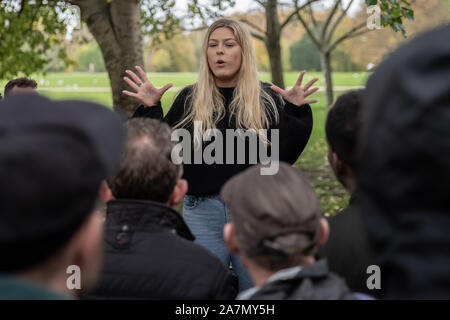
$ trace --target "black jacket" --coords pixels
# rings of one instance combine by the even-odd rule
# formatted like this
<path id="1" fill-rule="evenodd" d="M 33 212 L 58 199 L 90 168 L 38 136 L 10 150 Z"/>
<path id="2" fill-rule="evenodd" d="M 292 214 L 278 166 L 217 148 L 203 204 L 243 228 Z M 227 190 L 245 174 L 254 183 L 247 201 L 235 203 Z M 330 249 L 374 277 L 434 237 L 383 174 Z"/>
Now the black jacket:
<path id="1" fill-rule="evenodd" d="M 373 258 L 372 250 L 367 238 L 365 226 L 362 221 L 360 209 L 356 193 L 351 198 L 348 208 L 329 219 L 330 231 L 330 235 L 328 240 L 324 247 L 320 249 L 318 255 L 322 258 L 327 258 L 328 264 L 331 271 L 345 278 L 350 289 L 355 292 L 365 293 L 371 295 L 377 295 L 376 290 L 369 290 L 367 286 L 367 279 L 371 275 L 367 273 L 367 268 L 371 265 L 375 264 Z"/>
<path id="2" fill-rule="evenodd" d="M 224 183 L 230 178 L 253 165 L 249 160 L 250 147 L 246 142 L 246 158 L 243 164 L 239 164 L 236 160 L 236 146 L 235 148 L 233 164 L 226 164 L 227 140 L 226 129 L 237 129 L 235 118 L 228 110 L 233 96 L 234 88 L 218 88 L 224 99 L 226 114 L 217 124 L 217 129 L 223 134 L 223 153 L 224 157 L 223 164 L 217 163 L 207 164 L 203 162 L 195 165 L 192 158 L 191 164 L 184 164 L 184 177 L 189 183 L 188 194 L 199 196 L 218 194 Z M 313 122 L 312 111 L 310 105 L 297 106 L 284 101 L 279 95 L 270 88 L 271 84 L 267 83 L 261 83 L 262 88 L 274 99 L 279 115 L 278 123 L 271 114 L 267 112 L 270 122 L 270 129 L 279 129 L 279 160 L 294 164 L 304 149 L 311 134 Z M 189 103 L 184 104 L 191 92 L 193 86 L 187 86 L 179 93 L 170 109 L 164 117 L 161 105 L 150 107 L 139 106 L 132 117 L 146 117 L 162 119 L 171 126 L 178 124 L 186 115 L 185 104 L 189 109 Z M 193 127 L 191 123 L 184 126 L 190 133 L 192 138 Z M 203 150 L 209 144 L 204 143 Z M 260 162 L 259 155 L 256 162 Z"/>
<path id="3" fill-rule="evenodd" d="M 91 298 L 140 299 L 234 299 L 237 293 L 231 274 L 214 255 L 202 247 L 193 243 L 194 237 L 178 212 L 162 204 L 151 201 L 133 200 L 115 200 L 108 202 L 105 235 L 105 250 L 104 265 L 99 286 Z"/>
<path id="4" fill-rule="evenodd" d="M 377 264 L 381 271 L 381 292 L 384 299 L 450 299 L 450 210 L 449 201 L 450 177 L 450 25 L 420 36 L 390 55 L 389 59 L 382 63 L 369 79 L 363 100 L 362 125 L 359 143 L 358 176 L 358 188 L 363 220 L 366 225 L 368 237 L 373 249 Z"/>
<path id="5" fill-rule="evenodd" d="M 267 283 L 263 286 L 254 294 L 250 298 L 250 300 L 351 300 L 355 298 L 347 286 L 344 280 L 333 273 L 330 273 L 325 258 L 311 265 L 304 267 L 290 279 L 276 280 Z"/>

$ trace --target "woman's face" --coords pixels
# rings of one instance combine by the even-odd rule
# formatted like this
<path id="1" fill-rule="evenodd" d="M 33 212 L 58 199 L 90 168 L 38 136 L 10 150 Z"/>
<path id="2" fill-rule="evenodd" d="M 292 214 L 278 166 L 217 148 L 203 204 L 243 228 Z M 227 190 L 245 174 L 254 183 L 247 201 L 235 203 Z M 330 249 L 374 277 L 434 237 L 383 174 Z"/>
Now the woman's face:
<path id="1" fill-rule="evenodd" d="M 208 63 L 209 67 L 213 74 L 215 79 L 215 84 L 219 87 L 232 87 L 236 86 L 238 73 L 241 65 L 241 48 L 230 28 L 222 27 L 214 30 L 211 34 L 208 40 L 207 55 Z"/>

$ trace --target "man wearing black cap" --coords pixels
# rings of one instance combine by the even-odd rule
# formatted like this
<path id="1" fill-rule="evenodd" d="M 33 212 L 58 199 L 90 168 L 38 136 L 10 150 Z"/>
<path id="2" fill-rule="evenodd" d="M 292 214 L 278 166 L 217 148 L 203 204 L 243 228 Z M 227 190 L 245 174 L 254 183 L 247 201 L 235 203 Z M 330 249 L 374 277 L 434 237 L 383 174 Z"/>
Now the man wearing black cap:
<path id="1" fill-rule="evenodd" d="M 101 263 L 102 241 L 102 215 L 94 208 L 101 182 L 115 166 L 122 148 L 123 130 L 119 117 L 104 107 L 92 103 L 77 101 L 63 101 L 55 102 L 38 95 L 17 95 L 9 98 L 1 103 L 0 110 L 0 253 L 0 299 L 52 299 L 80 297 L 91 289 L 95 283 Z"/>
<path id="2" fill-rule="evenodd" d="M 380 270 L 382 297 L 387 298 L 416 299 L 433 298 L 450 299 L 450 206 L 449 202 L 450 174 L 450 25 L 418 37 L 398 50 L 382 63 L 368 81 L 363 103 L 361 142 L 358 173 L 361 210 Z"/>
<path id="3" fill-rule="evenodd" d="M 300 171 L 285 163 L 280 163 L 279 172 L 274 175 L 260 175 L 260 165 L 254 166 L 229 180 L 221 190 L 221 197 L 230 208 L 231 222 L 224 227 L 224 238 L 230 252 L 239 255 L 250 274 L 256 286 L 240 294 L 237 298 L 254 300 L 269 299 L 281 300 L 314 299 L 354 299 L 344 280 L 329 271 L 326 260 L 315 261 L 314 256 L 318 249 L 326 243 L 328 236 L 328 224 L 321 214 L 319 204 L 313 189 L 308 181 Z"/>
<path id="4" fill-rule="evenodd" d="M 121 299 L 234 299 L 237 293 L 233 278 L 217 257 L 201 246 L 193 242 L 194 237 L 179 213 L 172 208 L 182 200 L 188 188 L 187 181 L 181 178 L 184 167 L 171 161 L 172 148 L 175 144 L 171 140 L 171 130 L 168 125 L 157 120 L 145 118 L 134 118 L 126 123 L 127 137 L 122 157 L 117 169 L 108 179 L 108 184 L 112 192 L 112 196 L 107 203 L 107 214 L 105 234 L 105 262 L 99 286 L 91 297 L 96 298 Z"/>

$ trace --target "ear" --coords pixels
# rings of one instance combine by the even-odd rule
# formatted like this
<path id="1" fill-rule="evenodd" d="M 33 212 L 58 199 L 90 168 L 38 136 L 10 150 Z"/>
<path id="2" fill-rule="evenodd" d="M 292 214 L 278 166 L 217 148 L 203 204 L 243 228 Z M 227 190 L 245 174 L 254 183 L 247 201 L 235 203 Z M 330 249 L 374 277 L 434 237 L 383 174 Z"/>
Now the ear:
<path id="1" fill-rule="evenodd" d="M 100 197 L 105 203 L 111 200 L 113 200 L 115 199 L 110 188 L 105 180 L 104 179 L 101 183 L 99 190 L 99 195 Z"/>
<path id="2" fill-rule="evenodd" d="M 171 207 L 176 205 L 181 202 L 183 198 L 187 192 L 188 188 L 188 184 L 186 180 L 184 179 L 179 179 L 176 184 L 172 193 L 169 199 L 168 204 Z"/>
<path id="3" fill-rule="evenodd" d="M 349 174 L 349 170 L 351 171 L 350 167 L 343 162 L 336 153 L 329 149 L 328 155 L 328 159 L 331 167 L 337 180 L 347 189 L 349 188 L 348 184 Z"/>
<path id="4" fill-rule="evenodd" d="M 328 241 L 329 233 L 329 226 L 328 221 L 324 218 L 320 218 L 319 227 L 319 234 L 317 243 L 316 247 L 319 248 L 323 247 L 326 243 Z"/>
<path id="5" fill-rule="evenodd" d="M 336 176 L 342 176 L 342 175 L 345 171 L 345 167 L 344 163 L 340 160 L 339 156 L 334 152 L 330 150 L 329 153 L 328 158 L 331 166 L 332 166 L 334 173 L 335 171 Z"/>
<path id="6" fill-rule="evenodd" d="M 231 254 L 239 254 L 240 252 L 238 243 L 235 231 L 234 224 L 232 223 L 226 223 L 224 227 L 223 235 L 224 237 L 224 241 L 228 250 Z"/>

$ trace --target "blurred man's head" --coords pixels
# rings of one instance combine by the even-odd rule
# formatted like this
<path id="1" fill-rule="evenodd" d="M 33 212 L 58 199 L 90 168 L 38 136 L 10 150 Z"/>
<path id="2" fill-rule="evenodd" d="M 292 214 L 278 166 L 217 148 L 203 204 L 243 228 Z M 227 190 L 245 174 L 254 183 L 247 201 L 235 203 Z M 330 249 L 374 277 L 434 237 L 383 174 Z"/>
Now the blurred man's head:
<path id="1" fill-rule="evenodd" d="M 221 190 L 221 197 L 230 209 L 232 223 L 225 225 L 224 236 L 229 252 L 239 254 L 243 262 L 247 266 L 256 285 L 260 285 L 265 281 L 255 275 L 255 270 L 262 270 L 267 276 L 282 269 L 300 265 L 305 266 L 315 262 L 314 255 L 318 249 L 326 243 L 328 236 L 328 224 L 322 217 L 319 204 L 314 191 L 307 179 L 300 171 L 285 163 L 280 163 L 279 172 L 275 175 L 260 175 L 260 165 L 254 166 L 229 180 Z"/>
<path id="2" fill-rule="evenodd" d="M 328 113 L 325 127 L 326 137 L 328 144 L 328 158 L 334 173 L 339 181 L 352 193 L 356 190 L 357 149 L 357 145 L 360 128 L 360 113 L 363 90 L 359 90 L 346 93 L 340 96 Z"/>
<path id="3" fill-rule="evenodd" d="M 129 120 L 126 124 L 126 128 L 127 136 L 125 146 L 118 168 L 115 172 L 108 180 L 108 184 L 111 189 L 113 197 L 117 199 L 132 199 L 149 200 L 167 204 L 172 206 L 180 202 L 184 196 L 187 190 L 187 182 L 181 178 L 182 174 L 182 165 L 177 165 L 172 162 L 171 157 L 172 148 L 175 144 L 171 140 L 171 130 L 168 125 L 158 120 L 145 118 L 136 118 Z"/>
<path id="4" fill-rule="evenodd" d="M 0 250 L 2 254 L 0 261 L 0 273 L 24 278 L 56 292 L 68 295 L 79 296 L 90 290 L 95 283 L 101 263 L 102 243 L 102 216 L 95 206 L 101 181 L 114 169 L 120 154 L 123 138 L 123 127 L 119 117 L 105 107 L 86 102 L 74 101 L 63 101 L 55 102 L 40 96 L 19 95 L 5 99 L 0 109 L 0 174 L 2 178 L 0 184 Z M 77 265 L 81 271 L 81 289 L 72 291 L 65 285 L 69 274 L 66 273 L 68 266 Z"/>
<path id="5" fill-rule="evenodd" d="M 381 269 L 382 286 L 387 298 L 450 298 L 450 276 L 448 269 L 450 262 L 450 210 L 449 201 L 450 179 L 450 75 L 450 25 L 418 37 L 395 52 L 383 62 L 369 79 L 363 101 L 362 126 L 359 152 L 358 183 L 360 194 L 361 211 Z"/>
<path id="6" fill-rule="evenodd" d="M 5 97 L 10 96 L 12 96 L 18 94 L 36 94 L 37 92 L 37 84 L 35 80 L 29 79 L 25 77 L 20 77 L 22 78 L 17 78 L 9 81 L 6 85 L 4 89 L 4 93 Z"/>

